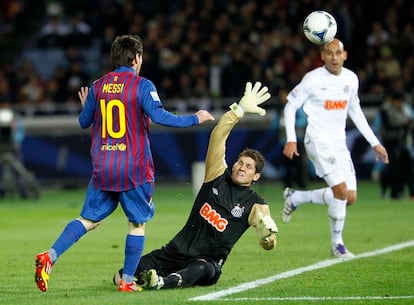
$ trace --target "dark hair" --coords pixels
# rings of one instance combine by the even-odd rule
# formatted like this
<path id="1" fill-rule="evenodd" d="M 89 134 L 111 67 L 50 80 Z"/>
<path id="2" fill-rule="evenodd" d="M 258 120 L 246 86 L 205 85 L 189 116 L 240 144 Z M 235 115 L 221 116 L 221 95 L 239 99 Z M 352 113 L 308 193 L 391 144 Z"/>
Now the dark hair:
<path id="1" fill-rule="evenodd" d="M 143 44 L 141 38 L 137 35 L 123 35 L 121 36 L 117 36 L 114 40 L 111 47 L 110 54 L 110 58 L 113 68 L 115 69 L 121 66 L 128 66 L 128 67 L 132 66 L 134 58 L 138 54 L 143 54 Z"/>
<path id="2" fill-rule="evenodd" d="M 263 155 L 258 151 L 254 149 L 246 148 L 238 155 L 238 159 L 240 159 L 242 157 L 249 157 L 253 159 L 255 161 L 256 165 L 256 173 L 261 173 L 263 169 L 265 163 L 265 159 Z"/>

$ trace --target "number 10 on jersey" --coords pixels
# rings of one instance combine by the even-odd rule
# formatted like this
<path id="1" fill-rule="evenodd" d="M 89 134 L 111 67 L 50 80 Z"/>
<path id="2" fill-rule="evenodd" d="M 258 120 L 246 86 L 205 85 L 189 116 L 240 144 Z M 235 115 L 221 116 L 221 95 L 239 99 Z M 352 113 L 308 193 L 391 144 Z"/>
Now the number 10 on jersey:
<path id="1" fill-rule="evenodd" d="M 102 138 L 107 138 L 108 135 L 113 138 L 121 138 L 125 135 L 126 131 L 126 124 L 125 107 L 123 103 L 119 100 L 115 99 L 111 100 L 107 103 L 104 99 L 100 99 L 100 107 L 102 118 Z M 119 129 L 115 131 L 114 124 L 114 113 L 118 115 L 117 121 L 119 122 Z"/>

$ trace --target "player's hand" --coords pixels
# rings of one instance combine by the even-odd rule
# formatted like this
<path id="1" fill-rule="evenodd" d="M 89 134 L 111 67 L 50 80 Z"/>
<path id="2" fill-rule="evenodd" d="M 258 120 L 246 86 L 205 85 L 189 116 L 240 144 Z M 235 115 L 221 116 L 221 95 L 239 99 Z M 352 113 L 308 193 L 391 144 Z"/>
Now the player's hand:
<path id="1" fill-rule="evenodd" d="M 297 146 L 297 142 L 287 142 L 284 146 L 283 153 L 287 158 L 292 159 L 293 159 L 294 156 L 299 156 L 300 154 L 298 153 Z"/>
<path id="2" fill-rule="evenodd" d="M 278 228 L 275 222 L 270 215 L 267 215 L 263 216 L 261 212 L 256 215 L 257 219 L 257 230 L 259 238 L 265 240 L 271 235 L 278 232 Z"/>
<path id="3" fill-rule="evenodd" d="M 261 239 L 259 242 L 259 243 L 263 249 L 267 250 L 271 250 L 274 249 L 277 243 L 276 235 L 274 234 L 272 234 L 270 235 L 264 239 Z"/>
<path id="4" fill-rule="evenodd" d="M 240 100 L 239 104 L 246 112 L 251 113 L 256 113 L 262 116 L 266 115 L 266 110 L 258 106 L 259 105 L 268 100 L 272 96 L 268 93 L 268 89 L 265 85 L 261 88 L 262 84 L 257 81 L 252 89 L 252 82 L 247 82 L 246 85 L 244 95 Z"/>
<path id="5" fill-rule="evenodd" d="M 78 95 L 82 105 L 83 107 L 85 104 L 85 103 L 89 90 L 89 88 L 87 87 L 81 87 L 79 91 L 78 90 Z"/>
<path id="6" fill-rule="evenodd" d="M 277 233 L 278 232 L 278 228 L 275 222 L 270 215 L 264 215 L 260 220 L 263 224 L 266 229 L 270 231 L 269 232 L 273 233 Z"/>
<path id="7" fill-rule="evenodd" d="M 199 123 L 200 124 L 201 124 L 207 121 L 214 121 L 215 119 L 208 111 L 204 110 L 200 110 L 195 113 L 198 119 Z"/>
<path id="8" fill-rule="evenodd" d="M 380 144 L 377 145 L 373 147 L 373 148 L 376 154 L 376 160 L 377 162 L 380 157 L 383 162 L 383 163 L 388 164 L 389 162 L 388 154 L 385 148 Z"/>
<path id="9" fill-rule="evenodd" d="M 266 110 L 258 106 L 268 100 L 271 96 L 266 86 L 262 86 L 261 82 L 256 82 L 252 88 L 252 82 L 247 82 L 245 88 L 244 96 L 240 100 L 238 104 L 235 103 L 229 107 L 235 112 L 238 117 L 242 117 L 245 112 L 258 114 L 262 116 L 266 115 Z"/>

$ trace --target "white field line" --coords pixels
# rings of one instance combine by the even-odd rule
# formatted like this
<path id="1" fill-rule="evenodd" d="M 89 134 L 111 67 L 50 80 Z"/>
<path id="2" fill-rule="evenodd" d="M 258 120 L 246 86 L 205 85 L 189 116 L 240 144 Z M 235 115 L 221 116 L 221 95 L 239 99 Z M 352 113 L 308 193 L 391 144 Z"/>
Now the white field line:
<path id="1" fill-rule="evenodd" d="M 189 299 L 189 301 L 207 301 L 216 300 L 223 297 L 258 287 L 278 280 L 283 279 L 304 273 L 305 272 L 316 270 L 332 266 L 341 263 L 353 260 L 358 259 L 375 256 L 391 252 L 400 250 L 405 248 L 414 246 L 414 240 L 412 240 L 407 242 L 376 250 L 370 252 L 362 253 L 350 258 L 337 258 L 325 260 L 312 265 L 295 269 L 278 274 L 265 278 L 245 283 L 219 291 L 195 297 Z"/>
<path id="2" fill-rule="evenodd" d="M 305 296 L 303 297 L 278 297 L 256 298 L 228 298 L 220 299 L 220 301 L 231 301 L 235 302 L 240 301 L 328 301 L 332 300 L 336 301 L 341 300 L 347 301 L 352 300 L 360 301 L 365 300 L 403 300 L 414 299 L 414 296 L 362 296 L 340 297 L 315 297 Z"/>

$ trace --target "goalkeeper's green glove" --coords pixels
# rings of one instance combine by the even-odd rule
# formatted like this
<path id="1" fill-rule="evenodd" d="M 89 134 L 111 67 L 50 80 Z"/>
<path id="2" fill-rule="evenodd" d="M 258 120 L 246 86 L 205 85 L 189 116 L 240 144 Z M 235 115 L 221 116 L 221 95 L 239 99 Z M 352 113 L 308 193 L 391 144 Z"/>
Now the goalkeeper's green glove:
<path id="1" fill-rule="evenodd" d="M 264 86 L 260 89 L 262 85 L 260 82 L 256 82 L 252 89 L 252 82 L 247 82 L 245 88 L 244 96 L 240 99 L 239 103 L 233 103 L 229 108 L 240 118 L 244 116 L 245 112 L 250 113 L 255 113 L 263 116 L 266 114 L 266 110 L 258 106 L 259 105 L 268 100 L 271 96 L 266 86 Z"/>

